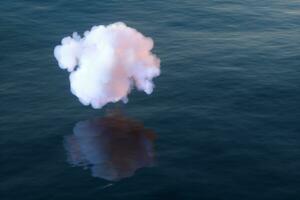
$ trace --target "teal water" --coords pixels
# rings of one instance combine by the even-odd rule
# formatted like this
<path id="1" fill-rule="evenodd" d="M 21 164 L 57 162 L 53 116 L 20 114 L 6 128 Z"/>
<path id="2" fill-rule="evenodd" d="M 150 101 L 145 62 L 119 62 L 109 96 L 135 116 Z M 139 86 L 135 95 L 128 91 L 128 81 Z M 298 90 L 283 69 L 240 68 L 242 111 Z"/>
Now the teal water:
<path id="1" fill-rule="evenodd" d="M 0 5 L 0 149 L 0 200 L 117 199 L 239 199 L 300 199 L 300 176 L 300 78 L 300 2 L 296 0 L 229 0 L 143 1 L 75 0 L 71 1 L 1 0 Z M 72 165 L 68 160 L 68 150 L 65 145 L 65 138 L 74 136 L 76 124 L 88 120 L 105 117 L 116 105 L 109 105 L 100 111 L 82 106 L 69 90 L 68 73 L 58 68 L 52 51 L 61 39 L 75 31 L 81 33 L 94 25 L 111 23 L 121 21 L 155 40 L 154 53 L 161 58 L 162 75 L 155 80 L 156 88 L 151 97 L 134 91 L 130 96 L 128 104 L 119 106 L 126 117 L 135 121 L 143 127 L 151 129 L 157 136 L 153 144 L 155 159 L 153 166 L 143 165 L 132 174 L 116 182 L 92 174 L 93 162 L 83 166 Z M 140 158 L 126 154 L 132 163 Z M 124 158 L 124 154 L 116 154 L 116 158 Z M 103 148 L 102 144 L 97 144 L 96 148 Z"/>

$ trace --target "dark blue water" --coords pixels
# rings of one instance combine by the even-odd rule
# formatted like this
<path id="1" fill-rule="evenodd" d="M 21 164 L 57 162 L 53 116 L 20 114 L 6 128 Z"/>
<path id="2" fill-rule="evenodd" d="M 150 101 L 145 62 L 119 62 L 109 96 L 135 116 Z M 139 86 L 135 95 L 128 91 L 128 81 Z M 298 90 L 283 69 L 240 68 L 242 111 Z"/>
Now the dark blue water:
<path id="1" fill-rule="evenodd" d="M 23 0 L 1 0 L 0 5 L 0 194 L 1 200 L 115 199 L 159 200 L 172 199 L 250 199 L 288 199 L 295 200 L 300 198 L 300 6 L 299 0 L 233 0 L 139 1 L 93 0 L 53 1 Z M 77 31 L 81 33 L 94 25 L 112 23 L 122 21 L 154 39 L 155 43 L 154 52 L 161 58 L 162 75 L 155 80 L 156 88 L 151 96 L 136 92 L 132 93 L 128 104 L 120 106 L 126 118 L 137 122 L 139 127 L 151 129 L 157 136 L 154 142 L 155 163 L 151 168 L 146 164 L 138 166 L 142 158 L 118 152 L 104 161 L 114 159 L 114 163 L 128 156 L 127 164 L 137 170 L 118 181 L 111 181 L 106 177 L 93 175 L 93 161 L 87 166 L 75 166 L 68 162 L 68 150 L 65 145 L 65 137 L 72 137 L 74 128 L 79 122 L 107 116 L 108 110 L 114 109 L 115 105 L 109 105 L 100 111 L 82 106 L 69 90 L 68 73 L 59 69 L 53 55 L 53 49 L 63 37 Z M 125 133 L 140 132 L 127 127 Z M 96 148 L 104 148 L 102 143 L 97 143 Z"/>

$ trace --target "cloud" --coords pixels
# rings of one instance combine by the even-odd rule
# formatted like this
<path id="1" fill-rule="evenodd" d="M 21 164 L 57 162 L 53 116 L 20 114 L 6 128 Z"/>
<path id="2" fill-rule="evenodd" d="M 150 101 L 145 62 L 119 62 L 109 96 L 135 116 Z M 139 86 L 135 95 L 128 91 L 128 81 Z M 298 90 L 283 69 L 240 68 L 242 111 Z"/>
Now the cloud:
<path id="1" fill-rule="evenodd" d="M 59 67 L 63 69 L 67 69 L 70 74 L 70 82 L 71 92 L 78 97 L 81 103 L 85 105 L 90 105 L 94 108 L 100 108 L 110 102 L 117 102 L 121 100 L 125 102 L 129 101 L 127 97 L 133 88 L 135 88 L 148 94 L 153 93 L 154 85 L 152 79 L 160 75 L 160 60 L 151 51 L 154 45 L 152 39 L 143 35 L 136 30 L 125 25 L 124 23 L 119 22 L 106 26 L 94 26 L 90 31 L 86 31 L 81 38 L 76 32 L 70 37 L 63 38 L 60 45 L 56 46 L 54 50 L 54 55 L 58 62 Z"/>

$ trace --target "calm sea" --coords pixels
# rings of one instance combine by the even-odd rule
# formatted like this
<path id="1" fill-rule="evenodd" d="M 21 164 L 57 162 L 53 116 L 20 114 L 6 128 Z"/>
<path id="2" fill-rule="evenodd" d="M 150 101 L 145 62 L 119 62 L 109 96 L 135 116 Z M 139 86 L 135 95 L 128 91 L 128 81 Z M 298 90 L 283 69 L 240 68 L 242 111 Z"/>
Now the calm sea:
<path id="1" fill-rule="evenodd" d="M 1 0 L 0 5 L 0 194 L 0 200 L 94 200 L 99 199 L 166 200 L 170 199 L 251 200 L 296 200 L 300 198 L 300 0 L 184 0 L 146 1 L 130 0 L 126 1 L 108 0 L 44 0 Z M 136 92 L 131 93 L 128 104 L 109 105 L 100 110 L 84 107 L 69 91 L 68 73 L 58 68 L 52 51 L 61 39 L 75 31 L 81 33 L 95 25 L 112 23 L 120 20 L 155 40 L 154 53 L 161 58 L 162 75 L 155 79 L 156 88 L 151 96 Z M 115 116 L 112 112 L 122 112 Z"/>

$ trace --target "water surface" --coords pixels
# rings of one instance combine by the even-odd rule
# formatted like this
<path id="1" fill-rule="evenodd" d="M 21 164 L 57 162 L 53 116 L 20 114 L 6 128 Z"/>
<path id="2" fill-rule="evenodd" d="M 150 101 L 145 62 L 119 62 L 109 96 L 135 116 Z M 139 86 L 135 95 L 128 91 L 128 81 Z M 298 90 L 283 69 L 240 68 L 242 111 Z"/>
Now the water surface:
<path id="1" fill-rule="evenodd" d="M 30 0 L 1 0 L 0 7 L 0 103 L 0 199 L 6 200 L 111 199 L 239 199 L 300 199 L 300 124 L 300 71 L 299 67 L 300 53 L 300 2 L 296 0 L 224 0 L 190 0 L 182 1 L 172 0 L 158 1 L 72 0 L 46 1 Z M 75 31 L 81 33 L 97 24 L 109 24 L 120 20 L 155 40 L 154 53 L 161 57 L 162 75 L 155 80 L 156 88 L 151 97 L 134 91 L 130 96 L 128 104 L 122 107 L 125 116 L 138 121 L 158 135 L 155 145 L 155 167 L 138 169 L 133 176 L 125 178 L 106 187 L 111 181 L 91 176 L 91 171 L 70 165 L 67 161 L 68 156 L 63 145 L 64 138 L 73 134 L 73 128 L 78 122 L 106 116 L 106 110 L 115 106 L 109 104 L 105 109 L 97 110 L 82 106 L 69 90 L 68 73 L 58 68 L 52 51 L 61 39 Z"/>

